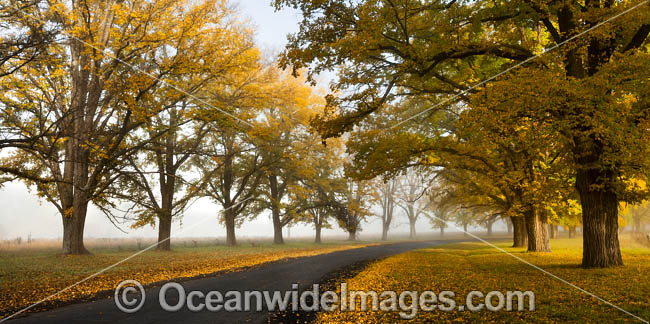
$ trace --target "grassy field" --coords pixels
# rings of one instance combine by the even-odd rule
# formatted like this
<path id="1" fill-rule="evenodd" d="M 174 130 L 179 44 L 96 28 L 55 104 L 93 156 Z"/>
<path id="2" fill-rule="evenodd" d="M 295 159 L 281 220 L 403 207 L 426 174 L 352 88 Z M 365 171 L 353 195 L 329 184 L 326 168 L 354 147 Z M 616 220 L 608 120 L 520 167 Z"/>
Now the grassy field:
<path id="1" fill-rule="evenodd" d="M 32 310 L 42 310 L 66 303 L 90 298 L 103 291 L 111 291 L 121 280 L 134 279 L 146 284 L 178 278 L 184 278 L 210 274 L 217 272 L 227 272 L 280 259 L 312 255 L 365 246 L 370 243 L 331 242 L 318 245 L 305 242 L 292 242 L 278 246 L 266 241 L 245 242 L 235 247 L 211 244 L 207 242 L 190 240 L 188 244 L 179 244 L 170 252 L 147 251 L 57 296 Z M 32 304 L 106 267 L 131 255 L 137 250 L 137 245 L 148 246 L 134 241 L 119 241 L 119 243 L 107 244 L 100 242 L 92 242 L 88 245 L 93 254 L 81 256 L 66 256 L 59 253 L 59 247 L 51 244 L 35 244 L 30 248 L 25 244 L 0 251 L 0 316 L 5 316 Z"/>
<path id="2" fill-rule="evenodd" d="M 536 299 L 536 310 L 521 312 L 458 311 L 444 312 L 437 310 L 430 312 L 419 311 L 417 317 L 410 322 L 419 323 L 497 322 L 502 323 L 528 322 L 537 323 L 599 323 L 640 322 L 632 317 L 515 259 L 483 243 L 462 243 L 447 245 L 440 248 L 419 250 L 391 257 L 373 264 L 348 281 L 348 290 L 375 291 L 420 291 L 431 290 L 438 293 L 447 290 L 455 292 L 456 305 L 464 305 L 466 293 L 476 289 L 485 293 L 496 290 L 504 293 L 509 290 L 534 291 Z M 582 239 L 564 239 L 552 240 L 553 253 L 528 253 L 521 249 L 510 248 L 511 242 L 494 242 L 497 246 L 538 266 L 644 319 L 649 319 L 650 313 L 650 249 L 639 244 L 629 237 L 624 236 L 621 241 L 625 266 L 606 269 L 580 269 Z M 393 323 L 400 320 L 398 312 L 334 312 L 319 314 L 318 323 Z"/>

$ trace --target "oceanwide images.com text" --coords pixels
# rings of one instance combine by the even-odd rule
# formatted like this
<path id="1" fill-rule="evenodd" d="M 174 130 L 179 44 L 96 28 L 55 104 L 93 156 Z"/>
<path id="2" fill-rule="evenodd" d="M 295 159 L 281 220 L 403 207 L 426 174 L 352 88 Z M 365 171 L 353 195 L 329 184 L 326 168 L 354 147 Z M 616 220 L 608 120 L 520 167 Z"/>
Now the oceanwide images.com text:
<path id="1" fill-rule="evenodd" d="M 457 302 L 455 293 L 451 291 L 442 291 L 437 293 L 433 291 L 385 291 L 381 292 L 348 290 L 347 282 L 340 284 L 339 290 L 321 292 L 318 284 L 312 285 L 310 290 L 301 291 L 298 284 L 293 284 L 289 291 L 228 291 L 224 293 L 219 291 L 186 291 L 180 283 L 170 282 L 162 286 L 158 295 L 159 304 L 163 310 L 171 312 L 181 311 L 184 307 L 193 312 L 208 311 L 212 312 L 289 311 L 317 312 L 348 311 L 398 312 L 402 319 L 413 319 L 419 311 L 430 312 L 438 310 L 446 312 L 455 311 L 535 311 L 535 294 L 531 291 L 492 291 L 488 292 L 474 291 L 467 293 L 461 302 Z M 141 309 L 146 299 L 145 288 L 136 280 L 125 280 L 118 285 L 115 291 L 115 304 L 122 312 L 133 313 Z"/>

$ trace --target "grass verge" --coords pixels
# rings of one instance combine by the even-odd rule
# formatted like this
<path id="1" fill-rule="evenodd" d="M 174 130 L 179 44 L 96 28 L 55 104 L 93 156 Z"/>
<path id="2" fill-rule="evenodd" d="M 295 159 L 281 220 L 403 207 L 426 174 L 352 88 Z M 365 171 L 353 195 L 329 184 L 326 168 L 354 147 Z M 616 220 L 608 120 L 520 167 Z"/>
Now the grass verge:
<path id="1" fill-rule="evenodd" d="M 465 305 L 465 295 L 474 289 L 485 293 L 496 290 L 505 294 L 507 290 L 534 291 L 536 299 L 536 310 L 523 312 L 509 311 L 489 312 L 485 310 L 479 312 L 459 311 L 444 312 L 439 310 L 429 312 L 419 311 L 411 323 L 470 323 L 485 322 L 508 323 L 526 322 L 533 323 L 583 323 L 640 322 L 634 318 L 583 293 L 483 243 L 461 243 L 414 251 L 394 256 L 372 264 L 348 282 L 348 290 L 373 291 L 420 291 L 431 290 L 437 293 L 444 291 L 454 291 L 457 305 Z M 633 244 L 625 244 L 625 237 L 621 243 L 632 247 L 622 249 L 625 266 L 606 269 L 581 269 L 582 239 L 560 239 L 551 241 L 553 253 L 527 253 L 523 248 L 510 248 L 511 242 L 494 242 L 497 246 L 530 262 L 644 319 L 650 318 L 650 249 Z M 400 321 L 399 312 L 333 312 L 319 314 L 317 323 L 392 323 Z"/>
<path id="2" fill-rule="evenodd" d="M 361 247 L 369 245 L 361 243 L 335 242 L 317 245 L 312 243 L 294 242 L 281 245 L 275 245 L 268 243 L 230 247 L 225 246 L 181 247 L 169 252 L 148 251 L 52 298 L 31 310 L 36 311 L 48 309 L 70 303 L 92 299 L 103 293 L 111 292 L 124 279 L 134 279 L 145 285 L 167 280 L 200 276 L 235 271 L 269 262 L 290 258 L 308 256 Z M 7 316 L 42 299 L 47 297 L 133 254 L 134 251 L 101 250 L 101 253 L 79 256 L 67 256 L 52 251 L 5 253 L 0 253 L 0 318 Z"/>

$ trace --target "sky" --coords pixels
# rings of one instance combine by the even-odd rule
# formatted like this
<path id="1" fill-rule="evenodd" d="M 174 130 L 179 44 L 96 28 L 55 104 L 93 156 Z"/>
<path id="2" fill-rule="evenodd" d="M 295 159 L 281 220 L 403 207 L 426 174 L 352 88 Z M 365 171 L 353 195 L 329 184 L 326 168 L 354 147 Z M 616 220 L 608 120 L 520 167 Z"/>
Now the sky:
<path id="1" fill-rule="evenodd" d="M 286 44 L 287 40 L 287 34 L 298 32 L 298 25 L 302 15 L 296 10 L 290 8 L 286 8 L 278 12 L 270 5 L 271 0 L 240 0 L 237 5 L 243 16 L 249 19 L 251 24 L 256 27 L 256 39 L 257 43 L 262 49 L 274 52 L 280 52 Z"/>
<path id="2" fill-rule="evenodd" d="M 25 239 L 30 235 L 34 238 L 60 238 L 62 231 L 61 217 L 56 209 L 46 201 L 40 200 L 20 182 L 11 182 L 0 189 L 0 239 L 13 239 L 19 237 Z M 297 32 L 301 14 L 288 8 L 276 13 L 269 0 L 240 0 L 239 10 L 256 28 L 256 41 L 265 54 L 275 54 L 281 52 L 287 41 L 287 34 Z M 217 217 L 220 207 L 205 197 L 196 201 L 185 213 L 181 219 L 173 224 L 172 237 L 225 237 L 225 227 L 218 222 Z M 115 226 L 96 208 L 90 207 L 85 228 L 85 238 L 122 237 L 156 237 L 157 231 L 150 227 L 131 229 L 128 224 L 120 225 L 121 230 Z M 267 213 L 260 215 L 255 219 L 244 224 L 237 231 L 238 239 L 244 239 L 248 237 L 272 237 L 273 233 L 272 223 Z M 381 231 L 381 221 L 376 217 L 371 217 L 369 223 L 363 224 L 363 230 L 360 236 L 378 235 Z M 299 225 L 291 229 L 291 237 L 306 237 L 313 236 L 313 228 L 309 225 Z M 390 233 L 405 233 L 409 231 L 405 216 L 396 215 L 395 226 Z M 432 231 L 427 219 L 417 222 L 418 233 Z M 324 230 L 322 235 L 346 235 L 343 231 L 335 227 L 331 230 Z"/>

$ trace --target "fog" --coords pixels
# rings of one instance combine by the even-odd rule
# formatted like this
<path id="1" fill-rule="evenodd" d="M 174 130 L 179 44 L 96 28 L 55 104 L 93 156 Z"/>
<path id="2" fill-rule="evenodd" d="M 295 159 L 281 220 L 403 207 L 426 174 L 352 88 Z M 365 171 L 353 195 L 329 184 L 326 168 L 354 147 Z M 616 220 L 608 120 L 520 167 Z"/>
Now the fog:
<path id="1" fill-rule="evenodd" d="M 55 239 L 62 237 L 62 226 L 61 217 L 56 208 L 47 201 L 38 199 L 34 193 L 30 193 L 22 182 L 15 181 L 7 184 L 0 190 L 0 239 L 14 239 L 20 237 L 25 239 L 29 236 L 36 239 L 41 238 Z M 190 206 L 182 218 L 176 220 L 172 229 L 172 237 L 225 237 L 225 227 L 218 222 L 218 213 L 222 208 L 203 197 Z M 129 222 L 116 226 L 102 213 L 96 208 L 90 206 L 85 227 L 85 238 L 157 237 L 157 230 L 149 226 L 137 229 L 132 229 Z M 256 218 L 245 223 L 237 231 L 238 238 L 255 237 L 273 237 L 273 228 L 268 213 L 262 213 Z M 376 217 L 371 217 L 362 226 L 361 238 L 381 235 L 381 221 Z M 408 233 L 407 219 L 396 210 L 396 214 L 390 234 L 397 235 L 404 235 Z M 313 237 L 314 231 L 310 224 L 300 224 L 290 228 L 290 237 Z M 418 221 L 417 226 L 418 233 L 430 232 L 434 231 L 425 217 Z M 334 229 L 323 229 L 323 236 L 345 236 L 345 232 L 335 226 Z M 453 232 L 453 228 L 448 228 L 445 232 Z M 495 229 L 499 227 L 495 223 Z"/>

